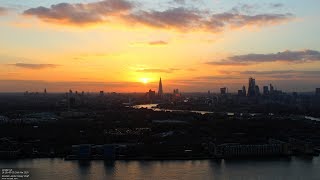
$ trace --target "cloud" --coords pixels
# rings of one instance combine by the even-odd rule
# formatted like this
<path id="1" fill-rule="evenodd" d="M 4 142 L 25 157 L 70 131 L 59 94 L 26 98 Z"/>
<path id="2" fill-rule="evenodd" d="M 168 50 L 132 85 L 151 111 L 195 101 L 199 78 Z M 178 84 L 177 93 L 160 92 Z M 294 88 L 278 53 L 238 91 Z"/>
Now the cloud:
<path id="1" fill-rule="evenodd" d="M 286 80 L 293 79 L 307 79 L 316 78 L 320 78 L 320 71 L 313 71 L 295 70 L 278 70 L 276 71 L 245 71 L 239 72 L 239 74 L 244 75 L 257 76 L 266 78 L 283 79 L 288 79 Z"/>
<path id="2" fill-rule="evenodd" d="M 271 2 L 270 7 L 275 8 L 280 8 L 284 6 L 282 3 L 272 3 Z"/>
<path id="3" fill-rule="evenodd" d="M 170 44 L 166 41 L 160 40 L 157 40 L 153 41 L 148 41 L 150 42 L 146 41 L 141 41 L 135 42 L 131 42 L 130 45 L 135 46 L 143 45 L 158 46 L 162 45 L 166 45 Z"/>
<path id="4" fill-rule="evenodd" d="M 157 69 L 147 68 L 145 69 L 140 69 L 135 71 L 137 72 L 152 73 L 173 73 L 175 71 L 181 70 L 179 69 L 174 68 L 164 69 Z"/>
<path id="5" fill-rule="evenodd" d="M 166 45 L 169 43 L 165 41 L 160 41 L 162 40 L 158 41 L 153 41 L 149 42 L 149 45 Z"/>
<path id="6" fill-rule="evenodd" d="M 46 22 L 53 22 L 57 23 L 79 25 L 83 25 L 102 22 L 106 21 L 108 16 L 115 16 L 130 10 L 135 6 L 134 3 L 124 0 L 104 0 L 102 1 L 89 3 L 85 4 L 77 3 L 78 4 L 62 3 L 53 5 L 49 8 L 43 7 L 41 6 L 36 8 L 32 8 L 25 11 L 22 13 L 25 15 L 35 16 Z"/>
<path id="7" fill-rule="evenodd" d="M 238 79 L 242 79 L 238 76 L 199 76 L 201 77 L 197 77 L 194 79 L 203 80 L 229 80 Z"/>
<path id="8" fill-rule="evenodd" d="M 269 62 L 279 62 L 298 63 L 302 63 L 320 61 L 320 52 L 315 50 L 311 50 L 291 51 L 287 50 L 282 52 L 267 54 L 251 54 L 239 55 L 231 56 L 226 59 L 217 62 L 215 61 L 208 62 L 205 64 L 216 65 L 235 65 L 233 66 L 242 65 L 247 65 L 260 63 Z"/>
<path id="9" fill-rule="evenodd" d="M 243 71 L 239 73 L 244 74 L 249 74 L 264 75 L 268 75 L 272 74 L 272 75 L 276 74 L 274 75 L 283 74 L 303 74 L 316 75 L 320 75 L 320 71 L 306 71 L 290 70 L 279 70 L 275 71 Z"/>
<path id="10" fill-rule="evenodd" d="M 245 13 L 252 13 L 258 9 L 259 8 L 261 8 L 256 4 L 240 4 L 232 8 L 231 12 L 238 13 L 242 12 Z"/>
<path id="11" fill-rule="evenodd" d="M 224 66 L 245 66 L 249 65 L 248 63 L 236 62 L 231 61 L 227 60 L 223 60 L 218 62 L 214 61 L 211 61 L 204 63 L 209 65 Z"/>
<path id="12" fill-rule="evenodd" d="M 41 69 L 50 68 L 54 68 L 58 66 L 59 65 L 53 64 L 36 64 L 20 63 L 16 63 L 14 64 L 10 64 L 11 66 L 15 66 L 20 68 L 33 69 Z"/>
<path id="13" fill-rule="evenodd" d="M 269 14 L 247 15 L 239 13 L 231 13 L 227 12 L 223 13 L 211 14 L 210 12 L 202 11 L 194 9 L 189 9 L 182 7 L 178 8 L 174 8 L 163 11 L 141 11 L 137 13 L 131 14 L 127 16 L 127 20 L 133 23 L 138 23 L 157 28 L 163 28 L 176 29 L 182 31 L 188 31 L 196 29 L 201 30 L 213 32 L 219 32 L 227 29 L 228 28 L 238 28 L 246 26 L 261 26 L 277 24 L 283 22 L 293 19 L 293 15 L 288 13 L 286 14 Z"/>
<path id="14" fill-rule="evenodd" d="M 127 20 L 132 23 L 137 23 L 153 27 L 160 28 L 165 28 L 184 29 L 191 28 L 193 23 L 200 21 L 201 21 L 201 17 L 202 18 L 200 14 L 201 12 L 197 10 L 192 10 L 182 7 L 178 7 L 180 8 L 175 8 L 169 9 L 162 11 L 154 11 L 156 10 L 148 11 L 140 11 L 136 13 L 133 13 L 127 16 Z M 198 22 L 195 26 L 199 26 Z"/>
<path id="15" fill-rule="evenodd" d="M 239 11 L 217 13 L 213 13 L 207 10 L 201 10 L 189 7 L 185 7 L 181 4 L 185 1 L 177 0 L 174 1 L 182 6 L 161 10 L 154 10 L 152 9 L 146 10 L 136 6 L 137 3 L 125 0 L 104 0 L 99 2 L 70 4 L 71 3 L 63 3 L 52 5 L 49 8 L 41 6 L 24 11 L 24 15 L 34 16 L 46 22 L 79 26 L 100 23 L 117 23 L 121 22 L 127 25 L 140 25 L 163 29 L 172 29 L 180 31 L 190 31 L 197 30 L 213 32 L 220 32 L 230 28 L 239 28 L 247 26 L 262 26 L 278 24 L 292 19 L 293 15 L 289 13 L 281 14 L 272 13 L 252 14 L 246 14 Z M 241 7 L 244 9 L 253 8 L 248 5 Z"/>
<path id="16" fill-rule="evenodd" d="M 259 79 L 268 80 L 272 79 L 273 80 L 284 80 L 291 81 L 299 79 L 302 80 L 307 80 L 316 79 L 320 78 L 320 71 L 314 70 L 280 70 L 260 71 L 249 70 L 245 71 L 219 71 L 220 75 L 220 76 L 216 78 L 215 76 L 209 76 L 207 77 L 212 77 L 212 80 L 226 77 L 226 79 L 233 79 L 240 78 L 245 79 L 251 76 L 256 77 Z"/>
<path id="17" fill-rule="evenodd" d="M 186 0 L 173 0 L 170 2 L 168 3 L 174 3 L 182 5 L 185 5 L 186 4 Z"/>
<path id="18" fill-rule="evenodd" d="M 293 15 L 289 13 L 283 14 L 265 14 L 249 15 L 238 13 L 230 13 L 226 12 L 228 13 L 224 13 L 214 14 L 212 15 L 210 20 L 206 23 L 208 29 L 219 30 L 224 27 L 238 28 L 246 26 L 260 26 L 271 25 L 280 23 L 285 22 L 293 18 Z"/>
<path id="19" fill-rule="evenodd" d="M 4 7 L 1 7 L 0 5 L 0 16 L 5 15 L 8 13 L 8 9 Z"/>

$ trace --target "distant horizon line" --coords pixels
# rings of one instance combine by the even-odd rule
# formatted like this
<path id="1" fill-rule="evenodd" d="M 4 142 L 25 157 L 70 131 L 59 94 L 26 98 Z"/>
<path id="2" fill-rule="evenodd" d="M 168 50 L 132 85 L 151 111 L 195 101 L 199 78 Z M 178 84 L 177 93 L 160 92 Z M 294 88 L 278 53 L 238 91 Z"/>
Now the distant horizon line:
<path id="1" fill-rule="evenodd" d="M 148 92 L 125 92 L 107 91 L 103 91 L 103 93 L 108 94 L 116 93 L 119 94 L 144 94 Z M 286 91 L 280 90 L 281 92 L 288 93 L 295 93 L 293 92 L 300 93 L 315 93 L 315 91 Z M 25 91 L 6 92 L 5 91 L 1 92 L 0 90 L 0 94 L 24 94 L 27 92 Z M 62 91 L 47 91 L 46 94 L 61 94 L 69 93 L 68 91 L 60 92 Z M 183 91 L 179 93 L 197 93 L 208 94 L 208 91 Z M 28 91 L 29 94 L 34 94 L 36 93 L 41 94 L 45 94 L 43 91 Z M 86 94 L 86 93 L 95 94 L 100 94 L 100 91 L 83 91 Z M 220 94 L 220 92 L 218 91 L 210 91 L 210 93 L 216 94 Z M 239 92 L 235 91 L 229 92 L 226 94 L 236 94 Z M 172 94 L 172 92 L 162 92 L 165 94 Z M 80 94 L 83 92 L 78 90 L 78 94 Z M 76 90 L 72 92 L 75 94 Z M 263 95 L 263 93 L 260 94 Z"/>

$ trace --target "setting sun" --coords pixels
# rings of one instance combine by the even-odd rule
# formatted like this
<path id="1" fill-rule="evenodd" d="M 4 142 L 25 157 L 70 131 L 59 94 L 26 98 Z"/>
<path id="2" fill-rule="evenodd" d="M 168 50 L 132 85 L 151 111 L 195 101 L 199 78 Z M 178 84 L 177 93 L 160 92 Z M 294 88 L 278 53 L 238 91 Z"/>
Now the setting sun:
<path id="1" fill-rule="evenodd" d="M 143 84 L 147 84 L 149 82 L 149 78 L 141 78 L 140 80 Z"/>

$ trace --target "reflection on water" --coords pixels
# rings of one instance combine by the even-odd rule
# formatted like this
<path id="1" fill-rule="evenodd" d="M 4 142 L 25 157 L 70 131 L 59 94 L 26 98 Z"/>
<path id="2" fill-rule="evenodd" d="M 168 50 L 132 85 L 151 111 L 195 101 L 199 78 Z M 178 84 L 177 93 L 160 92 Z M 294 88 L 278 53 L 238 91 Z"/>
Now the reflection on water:
<path id="1" fill-rule="evenodd" d="M 137 105 L 132 107 L 138 109 L 142 108 L 151 109 L 155 111 L 161 111 L 176 112 L 192 112 L 196 113 L 205 114 L 213 113 L 214 112 L 206 111 L 202 111 L 186 110 L 177 110 L 157 108 L 157 105 L 159 104 L 143 104 L 141 105 Z"/>
<path id="2" fill-rule="evenodd" d="M 133 107 L 138 109 L 142 108 L 151 109 L 155 108 L 158 104 L 143 104 L 134 106 Z"/>
<path id="3" fill-rule="evenodd" d="M 307 119 L 315 121 L 320 121 L 320 118 L 317 118 L 309 116 L 305 116 L 305 119 Z"/>
<path id="4" fill-rule="evenodd" d="M 77 170 L 80 177 L 80 178 L 84 179 L 88 179 L 90 174 L 92 173 L 90 172 L 91 166 L 91 161 L 77 161 L 78 167 L 75 169 Z"/>
<path id="5" fill-rule="evenodd" d="M 38 179 L 48 180 L 65 179 L 185 179 L 189 180 L 200 179 L 273 179 L 319 179 L 320 175 L 320 158 L 299 158 L 294 157 L 290 158 L 281 158 L 257 160 L 212 160 L 168 161 L 116 161 L 112 162 L 106 161 L 65 161 L 62 159 L 45 159 L 0 161 L 0 168 L 32 168 L 37 174 Z"/>

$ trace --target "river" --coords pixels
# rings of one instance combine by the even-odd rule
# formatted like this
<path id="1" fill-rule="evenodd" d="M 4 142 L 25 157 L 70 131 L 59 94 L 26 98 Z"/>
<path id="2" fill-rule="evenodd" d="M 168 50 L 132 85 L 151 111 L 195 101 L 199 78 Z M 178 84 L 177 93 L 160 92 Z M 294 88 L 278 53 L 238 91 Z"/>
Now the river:
<path id="1" fill-rule="evenodd" d="M 142 104 L 140 105 L 136 105 L 132 107 L 138 109 L 142 108 L 151 109 L 155 111 L 161 111 L 178 112 L 193 112 L 203 114 L 215 113 L 214 112 L 206 111 L 201 111 L 185 110 L 179 110 L 163 109 L 155 107 L 159 104 Z M 314 121 L 320 121 L 320 118 L 313 117 L 309 116 L 302 116 L 304 115 L 298 116 L 297 114 L 297 117 L 302 117 L 302 118 Z M 236 113 L 231 112 L 227 112 L 228 115 L 232 116 Z M 254 116 L 259 114 L 261 113 L 250 113 L 251 116 Z M 273 113 L 269 113 L 270 115 L 274 115 Z"/>
<path id="2" fill-rule="evenodd" d="M 234 179 L 245 180 L 249 179 L 266 180 L 280 180 L 284 179 L 293 180 L 305 180 L 303 179 L 313 180 L 320 179 L 320 157 L 313 157 L 315 158 L 307 157 L 303 158 L 294 157 L 290 158 L 285 158 L 258 160 L 223 160 L 219 161 L 211 160 L 193 160 L 171 161 L 117 161 L 113 162 L 95 161 L 82 162 L 80 161 L 65 161 L 62 159 L 33 159 L 0 161 L 0 168 L 29 168 L 31 176 L 30 180 L 36 179 L 47 180 L 79 180 L 83 179 L 98 180 L 102 179 L 106 180 L 113 179 L 119 180 L 126 179 L 155 179 L 164 180 L 168 179 L 195 180 L 212 180 L 219 179 L 228 180 Z"/>
<path id="3" fill-rule="evenodd" d="M 139 105 L 136 105 L 132 107 L 138 109 L 142 108 L 151 109 L 155 111 L 161 111 L 176 112 L 193 112 L 203 114 L 213 113 L 214 112 L 206 111 L 202 111 L 186 110 L 176 110 L 166 109 L 162 109 L 155 107 L 159 104 L 143 104 Z"/>

